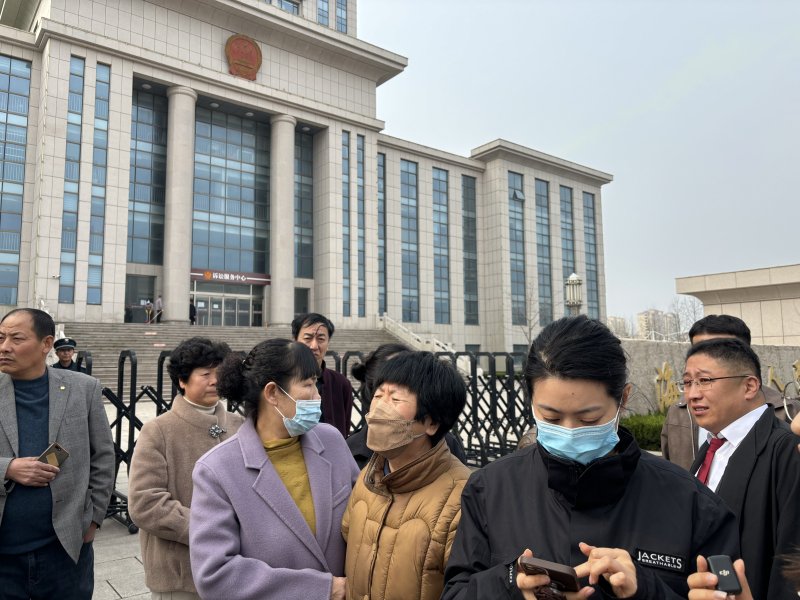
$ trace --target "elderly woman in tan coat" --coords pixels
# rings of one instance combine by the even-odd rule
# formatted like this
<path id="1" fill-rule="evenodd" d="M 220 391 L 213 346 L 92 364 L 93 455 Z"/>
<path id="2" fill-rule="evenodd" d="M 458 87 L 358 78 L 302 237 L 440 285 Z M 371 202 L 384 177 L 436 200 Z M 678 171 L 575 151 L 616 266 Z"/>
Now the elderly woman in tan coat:
<path id="1" fill-rule="evenodd" d="M 215 343 L 208 339 L 196 337 L 183 341 L 171 354 L 168 368 L 171 379 L 182 391 L 174 399 L 171 410 L 144 425 L 138 437 L 131 465 L 129 484 L 129 509 L 131 518 L 140 529 L 139 533 L 147 585 L 154 600 L 192 600 L 198 598 L 192 577 L 189 554 L 189 518 L 192 495 L 192 473 L 195 463 L 201 456 L 237 431 L 243 420 L 240 415 L 228 412 L 217 394 L 216 368 L 230 351 L 226 343 Z"/>
<path id="2" fill-rule="evenodd" d="M 351 600 L 438 600 L 443 588 L 444 570 L 460 517 L 460 496 L 471 471 L 450 453 L 444 438 L 463 410 L 466 402 L 466 386 L 452 363 L 440 360 L 428 352 L 401 352 L 388 361 L 379 372 L 374 396 L 367 417 L 367 445 L 374 453 L 355 485 L 344 516 L 342 529 L 347 545 L 345 572 L 347 579 L 346 597 Z"/>

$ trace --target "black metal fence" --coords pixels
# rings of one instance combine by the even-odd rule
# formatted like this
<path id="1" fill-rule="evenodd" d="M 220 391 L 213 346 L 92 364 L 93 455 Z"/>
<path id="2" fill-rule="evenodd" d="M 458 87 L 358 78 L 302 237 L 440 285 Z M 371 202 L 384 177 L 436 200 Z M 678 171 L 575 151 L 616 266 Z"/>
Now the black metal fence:
<path id="1" fill-rule="evenodd" d="M 468 391 L 467 406 L 453 429 L 453 433 L 462 440 L 469 465 L 479 467 L 516 449 L 518 441 L 531 425 L 532 417 L 530 405 L 525 399 L 521 378 L 515 371 L 515 362 L 525 358 L 519 353 L 436 353 L 439 357 L 456 362 L 464 375 Z M 138 364 L 136 353 L 130 349 L 119 353 L 116 391 L 104 386 L 103 397 L 116 409 L 111 425 L 115 449 L 115 487 L 108 510 L 107 517 L 115 518 L 127 526 L 132 533 L 138 531 L 127 514 L 127 495 L 116 489 L 116 481 L 121 469 L 129 470 L 137 433 L 144 423 L 137 417 L 137 406 L 142 402 L 153 402 L 157 415 L 169 410 L 177 389 L 165 373 L 167 360 L 171 351 L 161 351 L 157 365 L 156 385 L 137 386 Z M 346 352 L 343 356 L 330 351 L 327 356 L 329 366 L 332 361 L 334 370 L 349 376 L 354 365 L 363 359 L 361 352 Z M 351 433 L 362 427 L 365 413 L 361 385 L 351 377 L 354 387 L 354 408 L 351 421 Z M 229 401 L 229 410 L 242 412 L 241 407 Z M 91 369 L 91 355 L 86 362 Z"/>

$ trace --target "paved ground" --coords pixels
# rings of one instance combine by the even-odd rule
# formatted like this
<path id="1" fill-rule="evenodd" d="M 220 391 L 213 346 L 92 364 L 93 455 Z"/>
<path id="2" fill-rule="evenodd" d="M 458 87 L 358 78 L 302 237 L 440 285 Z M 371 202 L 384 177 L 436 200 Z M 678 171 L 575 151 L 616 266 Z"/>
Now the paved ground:
<path id="1" fill-rule="evenodd" d="M 130 534 L 124 525 L 113 519 L 106 519 L 96 537 L 94 545 L 95 563 L 95 583 L 94 600 L 116 600 L 121 599 L 150 600 L 151 596 L 145 584 L 144 569 L 142 564 L 138 534 Z M 137 417 L 145 422 L 155 416 L 155 407 L 149 402 L 143 402 L 137 405 Z M 116 489 L 127 493 L 127 472 L 123 465 L 120 469 Z M 106 405 L 109 421 L 113 422 L 116 417 L 115 411 L 111 405 Z M 123 427 L 123 439 L 127 439 L 127 429 Z"/>

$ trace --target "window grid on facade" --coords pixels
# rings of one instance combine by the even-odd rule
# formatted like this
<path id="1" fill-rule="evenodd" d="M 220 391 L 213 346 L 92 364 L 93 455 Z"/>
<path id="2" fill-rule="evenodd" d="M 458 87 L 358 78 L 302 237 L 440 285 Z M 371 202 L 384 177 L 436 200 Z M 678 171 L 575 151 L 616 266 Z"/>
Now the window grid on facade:
<path id="1" fill-rule="evenodd" d="M 357 285 L 358 293 L 358 317 L 366 317 L 366 282 L 365 245 L 366 241 L 365 222 L 366 217 L 365 212 L 365 137 L 359 134 L 357 137 L 357 259 L 358 281 Z"/>
<path id="2" fill-rule="evenodd" d="M 90 229 L 87 284 L 87 304 L 102 305 L 102 281 L 106 196 L 106 186 L 107 170 L 110 81 L 111 70 L 110 66 L 98 63 L 96 69 L 95 108 L 92 175 L 92 191 L 90 215 Z"/>
<path id="3" fill-rule="evenodd" d="M 304 133 L 296 133 L 295 140 L 295 188 L 294 192 L 295 212 L 295 276 L 303 278 L 313 278 L 313 135 Z"/>
<path id="4" fill-rule="evenodd" d="M 300 2 L 293 0 L 276 0 L 276 5 L 281 9 L 294 15 L 300 15 Z"/>
<path id="5" fill-rule="evenodd" d="M 476 186 L 476 178 L 464 175 L 462 179 L 462 219 L 464 263 L 464 312 L 466 325 L 479 325 L 478 264 L 477 231 Z"/>
<path id="6" fill-rule="evenodd" d="M 340 32 L 347 33 L 347 0 L 336 0 L 336 30 Z"/>
<path id="7" fill-rule="evenodd" d="M 405 322 L 420 322 L 419 299 L 419 262 L 418 239 L 418 164 L 407 160 L 401 160 L 401 240 L 402 266 L 401 270 L 402 280 L 402 317 Z"/>
<path id="8" fill-rule="evenodd" d="M 195 136 L 195 161 L 192 236 L 192 269 L 204 270 L 242 272 L 265 274 L 269 272 L 269 153 L 270 135 L 268 125 L 234 115 L 198 107 L 196 111 Z"/>
<path id="9" fill-rule="evenodd" d="M 539 308 L 538 323 L 542 328 L 553 321 L 553 300 L 552 271 L 550 241 L 549 194 L 549 182 L 535 179 L 536 221 L 537 257 L 538 288 Z"/>
<path id="10" fill-rule="evenodd" d="M 573 206 L 573 191 L 570 187 L 560 186 L 561 231 L 562 241 L 562 267 L 564 282 L 568 279 L 570 275 L 576 271 L 574 239 Z"/>
<path id="11" fill-rule="evenodd" d="M 159 265 L 163 263 L 165 199 L 168 101 L 165 97 L 134 89 L 133 96 L 131 130 L 127 258 L 128 262 Z"/>
<path id="12" fill-rule="evenodd" d="M 527 325 L 526 277 L 524 222 L 524 206 L 523 175 L 508 171 L 509 226 L 509 240 L 511 287 L 511 309 L 512 325 Z"/>
<path id="13" fill-rule="evenodd" d="M 349 131 L 342 131 L 342 253 L 342 267 L 343 303 L 342 308 L 343 316 L 351 316 L 351 250 L 350 227 L 350 135 Z"/>
<path id="14" fill-rule="evenodd" d="M 13 305 L 17 304 L 21 237 L 24 182 L 31 67 L 30 62 L 0 55 L 0 131 L 0 139 L 5 151 L 0 153 L 0 305 Z"/>
<path id="15" fill-rule="evenodd" d="M 591 318 L 600 319 L 599 303 L 599 293 L 596 228 L 595 195 L 584 191 L 583 195 L 586 272 L 587 306 L 587 315 Z"/>
<path id="16" fill-rule="evenodd" d="M 329 0 L 317 0 L 317 19 L 319 24 L 325 26 L 329 26 Z"/>
<path id="17" fill-rule="evenodd" d="M 386 155 L 380 152 L 377 157 L 377 186 L 378 238 L 378 311 L 381 316 L 387 311 L 386 298 L 386 282 L 387 278 L 386 269 L 386 201 L 385 197 L 386 185 Z"/>
<path id="18" fill-rule="evenodd" d="M 83 58 L 72 56 L 70 63 L 66 141 L 61 250 L 59 288 L 59 303 L 74 303 L 74 298 L 76 271 L 80 169 L 85 60 Z"/>
<path id="19" fill-rule="evenodd" d="M 432 174 L 433 218 L 434 298 L 434 318 L 436 324 L 449 324 L 451 320 L 450 309 L 449 245 L 449 220 L 448 209 L 449 201 L 448 182 L 448 171 L 433 167 Z"/>

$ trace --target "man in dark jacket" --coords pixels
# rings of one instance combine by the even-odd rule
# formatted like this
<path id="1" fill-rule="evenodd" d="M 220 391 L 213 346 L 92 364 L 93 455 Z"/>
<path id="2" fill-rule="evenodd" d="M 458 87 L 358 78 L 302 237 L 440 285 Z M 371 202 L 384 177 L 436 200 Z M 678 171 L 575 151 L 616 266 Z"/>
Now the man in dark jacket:
<path id="1" fill-rule="evenodd" d="M 69 370 L 79 372 L 86 373 L 86 368 L 77 364 L 73 359 L 77 343 L 73 338 L 63 338 L 55 341 L 53 345 L 54 350 L 59 360 L 55 363 L 51 365 L 53 368 Z"/>
<path id="2" fill-rule="evenodd" d="M 669 407 L 661 434 L 661 447 L 664 458 L 686 469 L 690 467 L 696 458 L 699 447 L 705 442 L 706 432 L 700 432 L 697 423 L 693 420 L 685 398 Z M 708 315 L 693 324 L 689 332 L 689 339 L 692 345 L 709 339 L 724 338 L 736 338 L 749 345 L 751 341 L 751 332 L 743 320 L 730 315 Z M 772 407 L 777 418 L 788 423 L 800 410 L 800 402 L 796 399 L 785 399 L 775 388 L 763 387 L 762 392 L 768 405 Z"/>
<path id="3" fill-rule="evenodd" d="M 322 413 L 321 422 L 330 424 L 337 428 L 345 438 L 349 435 L 352 408 L 353 404 L 353 392 L 352 387 L 347 377 L 326 367 L 325 358 L 330 340 L 334 333 L 335 328 L 332 322 L 326 317 L 317 313 L 310 313 L 297 316 L 292 323 L 292 335 L 294 340 L 308 346 L 312 351 L 321 369 L 321 375 L 316 383 L 322 399 Z"/>
<path id="4" fill-rule="evenodd" d="M 796 592 L 783 576 L 780 557 L 796 551 L 800 543 L 800 463 L 795 453 L 800 437 L 792 434 L 787 424 L 777 419 L 760 392 L 761 382 L 759 358 L 748 345 L 737 339 L 712 339 L 697 344 L 688 351 L 682 386 L 695 422 L 709 432 L 708 441 L 700 449 L 690 471 L 719 495 L 738 517 L 742 555 L 746 565 L 746 574 L 754 599 L 793 598 Z"/>

